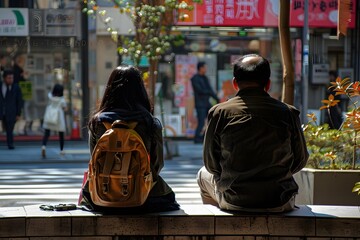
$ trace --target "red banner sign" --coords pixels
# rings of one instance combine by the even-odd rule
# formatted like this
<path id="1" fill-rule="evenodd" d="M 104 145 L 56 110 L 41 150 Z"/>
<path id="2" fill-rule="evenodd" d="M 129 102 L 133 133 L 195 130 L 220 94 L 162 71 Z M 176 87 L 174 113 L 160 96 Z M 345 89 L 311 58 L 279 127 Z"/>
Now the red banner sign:
<path id="1" fill-rule="evenodd" d="M 194 4 L 194 10 L 186 13 L 190 16 L 184 21 L 178 22 L 178 25 L 207 26 L 228 26 L 251 27 L 277 27 L 278 23 L 279 9 L 279 0 L 203 0 L 202 4 Z M 338 0 L 309 0 L 309 27 L 337 27 L 338 7 Z M 304 20 L 304 0 L 291 0 L 290 19 L 290 27 L 302 27 Z M 355 17 L 356 1 L 352 0 L 352 16 L 348 28 L 355 28 Z"/>

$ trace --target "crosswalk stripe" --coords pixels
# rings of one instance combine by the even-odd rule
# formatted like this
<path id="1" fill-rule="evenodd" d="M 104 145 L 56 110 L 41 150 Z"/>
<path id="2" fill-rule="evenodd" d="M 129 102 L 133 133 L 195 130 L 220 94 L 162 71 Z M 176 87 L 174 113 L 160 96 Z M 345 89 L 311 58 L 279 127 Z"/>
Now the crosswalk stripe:
<path id="1" fill-rule="evenodd" d="M 82 182 L 84 169 L 59 169 L 53 168 L 51 169 L 28 169 L 0 170 L 0 207 L 7 203 L 12 205 L 16 204 L 23 205 L 28 203 L 32 204 L 68 202 L 77 202 Z M 196 170 L 192 167 L 184 165 L 180 168 L 178 164 L 170 164 L 164 168 L 160 174 L 173 190 L 176 195 L 176 199 L 178 203 L 183 205 L 190 204 L 202 204 L 199 192 L 199 188 L 196 181 Z"/>

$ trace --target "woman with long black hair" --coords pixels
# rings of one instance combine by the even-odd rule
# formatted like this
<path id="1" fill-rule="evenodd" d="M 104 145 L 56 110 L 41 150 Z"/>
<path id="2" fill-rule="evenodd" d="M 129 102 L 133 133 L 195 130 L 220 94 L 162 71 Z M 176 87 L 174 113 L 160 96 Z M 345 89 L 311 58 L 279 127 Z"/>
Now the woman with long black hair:
<path id="1" fill-rule="evenodd" d="M 180 209 L 175 199 L 175 194 L 167 183 L 163 180 L 159 174 L 164 165 L 163 152 L 163 147 L 162 126 L 160 121 L 152 115 L 152 107 L 141 76 L 141 72 L 136 68 L 132 66 L 119 66 L 112 71 L 108 80 L 102 100 L 98 108 L 93 114 L 88 123 L 89 135 L 89 145 L 91 153 L 100 137 L 105 133 L 106 129 L 103 122 L 112 123 L 117 120 L 129 122 L 138 122 L 134 129 L 141 137 L 150 156 L 150 165 L 152 172 L 153 180 L 154 184 L 145 203 L 139 207 L 131 208 L 131 211 L 150 212 L 173 210 Z M 107 210 L 99 207 L 96 210 Z"/>

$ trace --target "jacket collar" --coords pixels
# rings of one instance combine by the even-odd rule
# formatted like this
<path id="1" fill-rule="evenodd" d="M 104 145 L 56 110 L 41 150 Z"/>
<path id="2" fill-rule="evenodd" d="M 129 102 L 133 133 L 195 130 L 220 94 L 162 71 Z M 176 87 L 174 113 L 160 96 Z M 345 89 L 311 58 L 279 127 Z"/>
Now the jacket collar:
<path id="1" fill-rule="evenodd" d="M 269 96 L 269 95 L 264 89 L 257 87 L 249 87 L 239 90 L 236 96 L 242 97 L 243 96 Z"/>

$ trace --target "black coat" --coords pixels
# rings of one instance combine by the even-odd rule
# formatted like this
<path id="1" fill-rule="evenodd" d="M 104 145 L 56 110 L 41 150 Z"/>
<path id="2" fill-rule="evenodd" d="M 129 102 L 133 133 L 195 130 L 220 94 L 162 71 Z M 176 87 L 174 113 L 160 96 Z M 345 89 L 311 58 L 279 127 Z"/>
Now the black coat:
<path id="1" fill-rule="evenodd" d="M 7 122 L 14 122 L 16 121 L 16 117 L 21 115 L 21 111 L 23 106 L 23 102 L 22 95 L 20 87 L 16 84 L 13 84 L 11 87 L 10 93 L 5 97 L 2 92 L 2 85 L 3 83 L 1 81 L 0 88 L 0 120 L 2 120 L 5 114 Z"/>
<path id="2" fill-rule="evenodd" d="M 204 75 L 196 74 L 191 78 L 191 81 L 194 93 L 195 101 L 195 107 L 198 108 L 210 108 L 211 106 L 210 101 L 209 103 L 209 98 L 212 97 L 218 102 L 219 102 L 219 100 L 216 94 L 212 89 L 209 83 L 209 82 L 208 78 Z"/>

